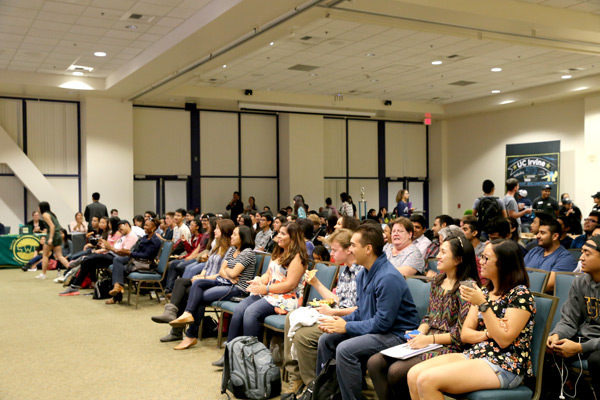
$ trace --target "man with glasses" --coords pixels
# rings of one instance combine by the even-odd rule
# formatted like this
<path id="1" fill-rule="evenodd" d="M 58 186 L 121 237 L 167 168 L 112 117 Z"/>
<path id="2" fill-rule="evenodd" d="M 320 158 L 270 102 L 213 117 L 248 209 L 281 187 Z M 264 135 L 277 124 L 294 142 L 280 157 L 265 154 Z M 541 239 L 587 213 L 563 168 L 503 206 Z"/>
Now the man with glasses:
<path id="1" fill-rule="evenodd" d="M 584 219 L 583 229 L 584 233 L 573 240 L 571 247 L 573 249 L 582 248 L 584 243 L 591 238 L 593 232 L 598 226 L 600 219 L 600 212 L 596 211 L 592 211 L 587 218 Z"/>
<path id="2" fill-rule="evenodd" d="M 273 221 L 273 218 L 270 212 L 261 212 L 258 221 L 260 231 L 256 234 L 254 251 L 265 251 L 266 246 L 269 242 L 272 237 L 273 233 L 271 229 L 271 225 Z"/>

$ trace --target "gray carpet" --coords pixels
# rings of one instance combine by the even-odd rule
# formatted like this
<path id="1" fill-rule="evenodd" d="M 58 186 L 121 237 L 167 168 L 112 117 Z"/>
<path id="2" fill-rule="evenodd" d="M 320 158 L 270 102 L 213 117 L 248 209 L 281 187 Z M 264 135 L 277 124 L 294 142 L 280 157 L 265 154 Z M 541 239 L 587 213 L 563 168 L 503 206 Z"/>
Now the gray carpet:
<path id="1" fill-rule="evenodd" d="M 150 316 L 162 313 L 163 306 L 145 296 L 140 301 L 140 306 L 137 310 L 124 304 L 106 305 L 103 300 L 93 300 L 91 296 L 82 296 L 91 290 L 83 290 L 80 296 L 61 297 L 62 285 L 51 282 L 56 276 L 56 271 L 49 271 L 47 281 L 34 280 L 36 273 L 4 268 L 0 270 L 0 298 L 3 304 L 0 313 L 0 399 L 99 399 L 226 399 L 220 392 L 221 372 L 209 364 L 222 355 L 222 350 L 216 349 L 216 339 L 207 339 L 184 351 L 176 351 L 172 348 L 178 342 L 160 343 L 158 339 L 167 333 L 169 326 L 151 322 Z"/>

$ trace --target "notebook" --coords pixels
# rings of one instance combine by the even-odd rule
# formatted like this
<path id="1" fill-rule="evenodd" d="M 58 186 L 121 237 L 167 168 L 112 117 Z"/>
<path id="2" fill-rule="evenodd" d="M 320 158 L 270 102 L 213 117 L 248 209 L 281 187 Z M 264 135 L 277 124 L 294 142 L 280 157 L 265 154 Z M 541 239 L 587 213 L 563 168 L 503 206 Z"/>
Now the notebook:
<path id="1" fill-rule="evenodd" d="M 442 344 L 431 344 L 423 348 L 417 349 L 413 349 L 409 347 L 407 343 L 399 345 L 381 351 L 381 353 L 389 357 L 404 360 L 408 359 L 420 354 L 442 347 Z"/>

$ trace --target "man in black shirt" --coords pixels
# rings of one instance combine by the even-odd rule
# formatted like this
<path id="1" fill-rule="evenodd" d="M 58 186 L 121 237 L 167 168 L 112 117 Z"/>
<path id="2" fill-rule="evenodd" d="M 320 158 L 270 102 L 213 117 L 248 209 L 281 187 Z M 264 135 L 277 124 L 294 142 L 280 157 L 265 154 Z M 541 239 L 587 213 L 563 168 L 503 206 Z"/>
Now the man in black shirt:
<path id="1" fill-rule="evenodd" d="M 597 192 L 597 193 L 591 196 L 592 197 L 594 201 L 594 205 L 592 209 L 592 211 L 600 211 L 600 191 Z"/>
<path id="2" fill-rule="evenodd" d="M 240 198 L 240 193 L 236 191 L 233 193 L 233 197 L 232 199 L 229 203 L 226 208 L 227 210 L 231 210 L 230 215 L 231 220 L 237 225 L 237 219 L 238 215 L 242 214 L 244 209 L 244 207 L 243 203 Z"/>
<path id="3" fill-rule="evenodd" d="M 574 234 L 580 235 L 582 232 L 582 228 L 581 223 L 582 215 L 580 209 L 568 198 L 563 198 L 562 203 L 563 204 L 559 211 L 559 216 L 565 217 L 565 223 L 571 229 L 569 233 Z"/>
<path id="4" fill-rule="evenodd" d="M 549 215 L 553 215 L 554 217 L 558 217 L 559 207 L 558 202 L 550 196 L 551 192 L 551 185 L 545 185 L 542 189 L 540 197 L 536 198 L 533 202 L 533 208 L 535 212 L 542 212 Z"/>

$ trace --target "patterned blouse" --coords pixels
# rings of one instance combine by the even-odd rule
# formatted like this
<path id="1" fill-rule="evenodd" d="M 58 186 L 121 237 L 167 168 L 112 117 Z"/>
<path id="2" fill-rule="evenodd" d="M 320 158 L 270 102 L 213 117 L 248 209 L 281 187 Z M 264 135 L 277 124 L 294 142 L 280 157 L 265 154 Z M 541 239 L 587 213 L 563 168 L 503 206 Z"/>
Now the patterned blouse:
<path id="1" fill-rule="evenodd" d="M 297 287 L 292 292 L 280 294 L 276 293 L 270 293 L 262 296 L 264 299 L 276 308 L 276 312 L 280 314 L 285 314 L 298 308 L 298 306 L 302 304 L 305 282 L 303 273 L 302 277 Z M 282 266 L 275 260 L 271 260 L 269 264 L 268 271 L 270 274 L 270 279 L 269 284 L 281 283 L 287 280 L 288 269 Z"/>
<path id="2" fill-rule="evenodd" d="M 351 267 L 343 266 L 339 273 L 338 281 L 336 291 L 339 301 L 338 308 L 348 308 L 356 306 L 357 298 L 356 277 L 359 272 L 363 270 L 363 266 L 354 264 Z"/>
<path id="3" fill-rule="evenodd" d="M 530 316 L 525 326 L 513 343 L 502 349 L 492 338 L 476 344 L 470 349 L 464 352 L 470 359 L 483 358 L 493 363 L 510 372 L 523 376 L 532 376 L 531 350 L 534 322 L 534 318 L 536 311 L 535 302 L 532 295 L 526 286 L 520 285 L 512 289 L 507 293 L 498 299 L 490 302 L 491 308 L 497 318 L 504 318 L 505 313 L 508 308 L 515 308 L 524 310 L 530 312 Z M 478 313 L 478 326 L 480 330 L 485 329 L 482 314 Z M 489 293 L 487 289 L 483 288 L 484 296 L 489 299 Z"/>
<path id="4" fill-rule="evenodd" d="M 441 285 L 432 285 L 430 293 L 428 309 L 421 323 L 422 324 L 428 324 L 430 328 L 429 335 L 450 333 L 451 339 L 451 344 L 435 350 L 428 352 L 422 354 L 421 358 L 425 360 L 441 354 L 452 353 L 462 351 L 465 346 L 461 340 L 461 332 L 463 324 L 469 312 L 470 303 L 462 299 L 458 290 L 452 292 L 443 288 Z"/>

